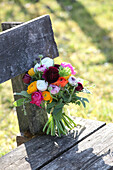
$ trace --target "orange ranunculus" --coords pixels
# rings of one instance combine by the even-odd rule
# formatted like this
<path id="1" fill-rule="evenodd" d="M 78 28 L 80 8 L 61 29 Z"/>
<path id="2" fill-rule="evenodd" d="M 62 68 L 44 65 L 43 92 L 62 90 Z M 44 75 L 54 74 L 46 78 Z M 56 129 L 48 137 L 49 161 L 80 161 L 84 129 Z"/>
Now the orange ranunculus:
<path id="1" fill-rule="evenodd" d="M 68 83 L 68 79 L 67 81 L 64 77 L 59 77 L 59 78 L 55 83 L 51 83 L 57 86 L 59 86 L 63 87 Z"/>
<path id="2" fill-rule="evenodd" d="M 31 83 L 28 87 L 27 93 L 30 94 L 37 91 L 37 81 L 35 81 Z"/>
<path id="3" fill-rule="evenodd" d="M 34 69 L 35 68 L 31 68 L 28 72 L 29 75 L 32 76 L 35 74 Z"/>
<path id="4" fill-rule="evenodd" d="M 67 76 L 64 76 L 64 77 L 67 81 L 71 75 L 71 74 Z"/>
<path id="5" fill-rule="evenodd" d="M 50 104 L 52 102 L 52 98 L 50 94 L 51 93 L 47 91 L 43 91 L 42 94 L 44 100 L 46 101 L 50 100 Z"/>

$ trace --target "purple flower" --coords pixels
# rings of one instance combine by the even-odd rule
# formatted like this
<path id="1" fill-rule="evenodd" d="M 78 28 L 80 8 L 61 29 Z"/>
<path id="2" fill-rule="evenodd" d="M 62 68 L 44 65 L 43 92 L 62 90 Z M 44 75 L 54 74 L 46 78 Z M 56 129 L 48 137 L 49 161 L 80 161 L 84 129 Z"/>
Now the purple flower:
<path id="1" fill-rule="evenodd" d="M 51 95 L 52 94 L 56 94 L 60 91 L 60 87 L 59 87 L 55 85 L 50 84 L 49 88 L 50 90 Z"/>
<path id="2" fill-rule="evenodd" d="M 64 62 L 60 64 L 62 65 L 60 66 L 65 67 L 69 67 L 71 70 L 71 74 L 75 75 L 77 73 L 74 71 L 74 67 L 71 67 L 73 66 L 69 63 L 66 63 Z"/>
<path id="3" fill-rule="evenodd" d="M 70 76 L 68 80 L 69 84 L 72 84 L 70 85 L 75 86 L 76 85 L 77 87 L 78 84 L 76 78 L 74 76 Z"/>
<path id="4" fill-rule="evenodd" d="M 40 67 L 37 67 L 37 70 L 42 72 L 45 71 L 46 67 L 45 65 L 41 65 Z"/>

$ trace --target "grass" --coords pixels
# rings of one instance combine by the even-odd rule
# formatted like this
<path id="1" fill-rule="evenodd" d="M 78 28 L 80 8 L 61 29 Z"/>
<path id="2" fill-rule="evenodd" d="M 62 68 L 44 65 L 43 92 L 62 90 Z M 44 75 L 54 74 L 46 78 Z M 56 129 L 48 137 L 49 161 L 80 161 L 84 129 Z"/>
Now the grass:
<path id="1" fill-rule="evenodd" d="M 60 63 L 61 61 L 70 62 L 75 68 L 77 73 L 76 76 L 85 79 L 89 81 L 89 86 L 94 84 L 97 86 L 95 88 L 91 88 L 92 94 L 87 96 L 90 101 L 86 108 L 75 106 L 71 104 L 68 107 L 68 109 L 72 115 L 78 116 L 88 119 L 86 118 L 97 120 L 104 121 L 108 123 L 113 121 L 113 86 L 112 82 L 113 70 L 113 50 L 112 46 L 113 42 L 113 1 L 111 0 L 108 1 L 104 0 L 84 0 L 80 0 L 76 1 L 72 0 L 51 0 L 47 1 L 41 0 L 38 2 L 27 0 L 28 1 L 20 0 L 3 0 L 0 3 L 1 8 L 0 11 L 0 22 L 9 21 L 17 21 L 24 22 L 41 15 L 48 14 L 50 15 L 52 22 L 55 37 L 60 55 L 60 57 L 56 58 L 55 61 Z M 15 140 L 16 136 L 19 131 L 17 119 L 15 111 L 13 107 L 13 97 L 10 80 L 0 85 L 0 147 L 0 157 L 11 150 L 17 146 Z"/>

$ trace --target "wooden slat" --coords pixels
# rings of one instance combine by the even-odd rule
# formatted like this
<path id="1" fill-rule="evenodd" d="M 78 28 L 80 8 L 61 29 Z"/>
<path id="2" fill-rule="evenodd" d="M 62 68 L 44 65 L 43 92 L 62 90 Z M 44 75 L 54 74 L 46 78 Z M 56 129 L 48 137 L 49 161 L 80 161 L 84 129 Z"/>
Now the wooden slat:
<path id="1" fill-rule="evenodd" d="M 16 107 L 17 114 L 19 126 L 19 129 L 21 133 L 26 133 L 24 132 L 29 131 L 33 134 L 39 133 L 38 134 L 42 132 L 43 127 L 47 121 L 48 120 L 47 113 L 44 109 L 41 109 L 35 105 L 30 104 L 26 104 L 25 106 L 27 113 L 27 115 L 24 115 L 23 107 L 22 106 L 20 107 Z M 15 92 L 19 93 L 27 88 L 25 84 L 23 83 L 22 78 L 25 73 L 21 74 L 11 79 L 13 91 L 15 94 Z M 3 31 L 14 27 L 23 23 L 18 22 L 4 22 L 6 23 L 2 23 L 2 29 Z M 15 101 L 19 99 L 21 97 L 15 95 L 14 97 Z"/>
<path id="2" fill-rule="evenodd" d="M 18 75 L 27 71 L 32 67 L 34 62 L 37 59 L 39 62 L 38 55 L 41 54 L 45 57 L 48 56 L 52 58 L 54 58 L 58 56 L 58 52 L 54 38 L 49 15 L 46 15 L 32 20 L 10 29 L 2 32 L 0 34 L 0 83 L 1 83 Z"/>
<path id="3" fill-rule="evenodd" d="M 66 170 L 70 169 L 71 170 L 108 170 L 108 169 L 112 170 L 113 168 L 113 124 L 108 124 L 101 129 L 96 132 L 92 135 L 87 138 L 80 143 L 75 146 L 69 150 L 53 161 L 41 169 L 44 170 L 49 170 L 62 169 L 64 168 Z"/>
<path id="4" fill-rule="evenodd" d="M 64 136 L 61 138 L 57 137 L 45 136 L 39 136 L 20 146 L 11 152 L 0 158 L 0 167 L 2 167 L 2 170 L 23 170 L 27 169 L 28 170 L 33 169 L 31 170 L 39 169 L 50 162 L 54 159 L 59 156 L 66 151 L 74 146 L 85 138 L 89 135 L 90 135 L 100 128 L 102 128 L 105 124 L 106 123 L 96 121 L 88 120 L 81 119 L 81 122 L 82 126 L 80 129 L 79 127 L 75 128 L 75 131 L 70 132 L 69 135 L 65 136 Z M 83 126 L 85 125 L 85 129 Z"/>

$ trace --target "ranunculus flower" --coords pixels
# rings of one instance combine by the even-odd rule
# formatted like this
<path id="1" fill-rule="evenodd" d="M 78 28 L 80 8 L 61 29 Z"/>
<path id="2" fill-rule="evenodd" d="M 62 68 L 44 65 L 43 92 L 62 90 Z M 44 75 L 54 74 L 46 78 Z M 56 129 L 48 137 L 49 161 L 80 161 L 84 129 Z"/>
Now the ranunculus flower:
<path id="1" fill-rule="evenodd" d="M 37 81 L 35 81 L 31 83 L 28 87 L 27 93 L 30 94 L 37 91 L 37 86 L 36 85 Z"/>
<path id="2" fill-rule="evenodd" d="M 25 74 L 22 79 L 24 83 L 29 84 L 31 80 L 31 77 L 27 74 Z"/>
<path id="3" fill-rule="evenodd" d="M 42 93 L 39 91 L 40 92 L 36 92 L 32 93 L 31 97 L 32 101 L 30 103 L 34 104 L 40 107 L 41 109 L 41 106 L 40 105 L 43 99 Z"/>
<path id="4" fill-rule="evenodd" d="M 68 83 L 68 79 L 67 81 L 64 77 L 59 77 L 59 78 L 55 83 L 51 83 L 54 85 L 63 87 Z"/>
<path id="5" fill-rule="evenodd" d="M 35 68 L 31 68 L 28 72 L 29 75 L 32 76 L 35 74 L 34 69 Z"/>
<path id="6" fill-rule="evenodd" d="M 60 87 L 56 86 L 57 85 L 50 84 L 49 88 L 51 89 L 49 90 L 51 94 L 56 94 L 60 91 Z"/>
<path id="7" fill-rule="evenodd" d="M 38 71 L 37 68 L 40 67 L 40 64 L 37 63 L 34 67 L 34 72 Z"/>
<path id="8" fill-rule="evenodd" d="M 75 75 L 77 73 L 74 71 L 74 67 L 71 67 L 73 66 L 69 63 L 67 63 L 63 62 L 62 64 L 61 62 L 61 66 L 65 67 L 69 67 L 71 70 L 71 74 Z"/>
<path id="9" fill-rule="evenodd" d="M 38 71 L 44 72 L 46 68 L 46 66 L 45 65 L 41 65 L 41 66 L 37 68 L 37 72 Z"/>
<path id="10" fill-rule="evenodd" d="M 75 89 L 76 91 L 80 91 L 83 90 L 83 85 L 79 82 L 78 81 L 78 85 Z"/>
<path id="11" fill-rule="evenodd" d="M 52 83 L 56 82 L 58 80 L 59 76 L 59 72 L 57 68 L 55 67 L 51 67 L 53 66 L 50 67 L 44 71 L 44 73 L 42 77 L 49 83 L 51 84 Z"/>
<path id="12" fill-rule="evenodd" d="M 38 80 L 37 83 L 37 89 L 41 91 L 45 91 L 46 90 L 48 86 L 48 82 L 45 82 L 45 80 Z"/>
<path id="13" fill-rule="evenodd" d="M 42 92 L 43 99 L 46 101 L 49 101 L 50 99 L 50 104 L 52 102 L 52 98 L 50 94 L 50 92 L 46 91 Z"/>
<path id="14" fill-rule="evenodd" d="M 70 76 L 68 80 L 69 81 L 69 85 L 70 84 L 73 86 L 78 86 L 78 84 L 76 78 L 74 76 Z"/>
<path id="15" fill-rule="evenodd" d="M 41 64 L 46 66 L 47 68 L 54 65 L 54 63 L 53 59 L 52 59 L 48 57 L 45 58 L 41 60 Z"/>

